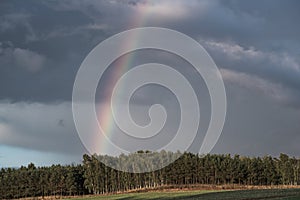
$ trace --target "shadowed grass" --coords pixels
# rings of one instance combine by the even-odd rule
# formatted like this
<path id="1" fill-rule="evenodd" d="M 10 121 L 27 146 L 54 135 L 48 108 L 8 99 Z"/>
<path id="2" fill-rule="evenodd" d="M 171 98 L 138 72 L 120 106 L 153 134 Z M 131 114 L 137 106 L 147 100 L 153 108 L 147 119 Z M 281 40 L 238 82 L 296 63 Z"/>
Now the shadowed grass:
<path id="1" fill-rule="evenodd" d="M 102 196 L 98 196 L 83 198 L 78 198 L 75 200 L 137 200 L 219 200 L 217 199 L 224 200 L 259 200 L 263 199 L 280 200 L 300 200 L 300 189 L 269 189 L 267 190 L 250 190 L 228 191 L 199 190 L 197 191 L 182 191 L 160 192 L 160 191 L 141 193 L 133 193 L 112 195 Z"/>

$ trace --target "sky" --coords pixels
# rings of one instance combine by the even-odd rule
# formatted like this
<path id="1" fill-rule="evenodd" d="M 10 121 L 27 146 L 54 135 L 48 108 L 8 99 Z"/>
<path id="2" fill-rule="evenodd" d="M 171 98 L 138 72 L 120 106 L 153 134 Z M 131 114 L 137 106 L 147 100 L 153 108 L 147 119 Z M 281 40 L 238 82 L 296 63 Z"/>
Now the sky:
<path id="1" fill-rule="evenodd" d="M 80 163 L 83 154 L 88 153 L 81 141 L 74 124 L 72 112 L 72 90 L 77 72 L 82 62 L 89 52 L 98 44 L 109 37 L 122 31 L 140 27 L 162 27 L 179 31 L 189 36 L 201 44 L 214 60 L 220 71 L 225 84 L 227 99 L 227 115 L 223 131 L 211 153 L 229 154 L 239 154 L 247 156 L 259 156 L 268 155 L 277 156 L 282 152 L 296 157 L 300 156 L 300 29 L 298 21 L 300 17 L 300 2 L 296 0 L 260 0 L 248 1 L 226 0 L 155 0 L 151 1 L 143 0 L 83 0 L 26 1 L 2 0 L 0 4 L 0 167 L 17 167 L 31 162 L 40 165 Z M 151 50 L 145 50 L 131 55 L 125 55 L 113 64 L 97 89 L 96 98 L 97 115 L 105 117 L 110 85 L 115 83 L 110 74 L 123 63 L 122 59 L 132 58 L 129 68 L 139 64 L 154 61 L 164 63 L 179 69 L 193 84 L 199 86 L 195 90 L 200 101 L 201 117 L 199 134 L 189 149 L 196 152 L 203 137 L 202 133 L 208 126 L 210 107 L 209 96 L 202 80 L 198 80 L 194 72 L 184 61 L 169 53 Z M 178 127 L 178 103 L 172 94 L 164 88 L 153 86 L 143 88 L 132 97 L 131 108 L 133 117 L 140 125 L 150 122 L 146 112 L 152 104 L 161 103 L 170 114 L 163 132 L 172 135 Z M 117 134 L 118 130 L 111 128 L 112 135 Z"/>

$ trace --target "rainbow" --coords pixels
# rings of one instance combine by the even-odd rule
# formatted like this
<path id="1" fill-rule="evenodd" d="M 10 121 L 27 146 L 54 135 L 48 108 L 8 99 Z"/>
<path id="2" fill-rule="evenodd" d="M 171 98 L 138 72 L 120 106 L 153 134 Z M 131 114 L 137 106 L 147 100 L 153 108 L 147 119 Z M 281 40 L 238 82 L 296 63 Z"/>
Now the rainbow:
<path id="1" fill-rule="evenodd" d="M 130 54 L 125 56 L 121 57 L 113 63 L 117 66 L 115 70 L 110 74 L 109 79 L 103 92 L 110 95 L 107 95 L 105 99 L 101 105 L 97 110 L 99 124 L 104 132 L 105 133 L 98 133 L 101 135 L 100 140 L 93 143 L 98 145 L 95 149 L 99 150 L 97 153 L 103 154 L 101 153 L 109 154 L 109 146 L 106 141 L 106 138 L 111 139 L 115 131 L 114 129 L 115 125 L 114 120 L 111 109 L 111 96 L 114 87 L 118 80 L 132 65 L 135 58 L 134 54 Z M 141 25 L 146 23 L 148 17 L 147 6 L 137 6 L 138 12 L 133 16 L 130 24 L 129 29 L 133 28 L 144 27 Z M 132 34 L 129 39 L 125 41 L 121 45 L 131 49 L 134 49 L 138 44 L 141 36 L 137 34 Z M 90 152 L 93 153 L 95 152 Z"/>

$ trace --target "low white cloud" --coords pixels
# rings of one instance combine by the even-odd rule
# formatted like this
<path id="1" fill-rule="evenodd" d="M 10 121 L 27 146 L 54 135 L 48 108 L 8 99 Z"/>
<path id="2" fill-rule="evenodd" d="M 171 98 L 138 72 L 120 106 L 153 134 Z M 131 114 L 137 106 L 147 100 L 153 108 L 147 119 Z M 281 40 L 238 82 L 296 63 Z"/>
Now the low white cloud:
<path id="1" fill-rule="evenodd" d="M 157 15 L 161 17 L 171 17 L 173 18 L 184 17 L 189 13 L 187 8 L 187 4 L 183 4 L 183 2 L 174 0 L 172 1 L 141 1 L 137 3 L 136 3 L 135 7 L 140 15 L 149 15 L 155 17 L 157 17 Z"/>
<path id="2" fill-rule="evenodd" d="M 46 62 L 46 58 L 44 56 L 32 51 L 24 49 L 16 48 L 13 52 L 13 60 L 16 64 L 16 65 L 27 69 L 30 71 L 34 72 L 40 70 Z"/>
<path id="3" fill-rule="evenodd" d="M 224 56 L 231 61 L 250 61 L 254 64 L 267 62 L 268 63 L 275 66 L 279 66 L 288 69 L 294 70 L 298 72 L 300 72 L 300 67 L 299 63 L 297 63 L 296 59 L 286 53 L 274 52 L 267 52 L 256 49 L 255 48 L 250 46 L 251 47 L 246 48 L 237 44 L 228 42 L 205 41 L 201 41 L 207 48 L 215 53 L 219 56 Z"/>
<path id="4" fill-rule="evenodd" d="M 254 75 L 250 75 L 245 73 L 235 71 L 226 69 L 221 69 L 220 71 L 222 75 L 224 81 L 227 82 L 235 84 L 243 88 L 249 89 L 250 90 L 254 92 L 257 92 L 279 102 L 285 102 L 283 103 L 289 102 L 291 98 L 292 98 L 291 93 L 288 89 L 279 84 L 271 82 L 261 78 Z"/>
<path id="5" fill-rule="evenodd" d="M 14 66 L 25 69 L 29 71 L 34 72 L 38 71 L 43 68 L 44 65 L 46 64 L 47 60 L 45 56 L 33 51 L 27 49 L 15 48 L 10 43 L 9 46 L 4 47 L 4 46 L 1 42 L 0 45 L 0 61 L 2 65 L 6 65 L 10 67 Z"/>

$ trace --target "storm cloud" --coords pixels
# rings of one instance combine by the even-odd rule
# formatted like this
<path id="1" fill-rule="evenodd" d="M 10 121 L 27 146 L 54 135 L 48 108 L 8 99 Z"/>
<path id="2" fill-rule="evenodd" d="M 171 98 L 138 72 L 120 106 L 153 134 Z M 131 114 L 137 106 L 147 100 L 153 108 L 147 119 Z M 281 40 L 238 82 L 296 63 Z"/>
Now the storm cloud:
<path id="1" fill-rule="evenodd" d="M 174 29 L 190 36 L 203 45 L 218 66 L 225 82 L 228 101 L 228 111 L 224 129 L 221 137 L 214 149 L 213 153 L 238 153 L 246 155 L 278 155 L 281 151 L 294 155 L 300 155 L 298 145 L 300 141 L 299 125 L 300 115 L 300 27 L 297 22 L 300 17 L 300 2 L 296 0 L 279 1 L 281 0 L 245 1 L 227 0 L 223 1 L 199 0 L 157 0 L 151 1 L 143 0 L 107 1 L 81 0 L 41 1 L 4 1 L 0 5 L 0 145 L 42 152 L 58 153 L 67 157 L 71 155 L 79 158 L 86 151 L 81 143 L 76 131 L 72 116 L 72 89 L 76 74 L 84 58 L 97 44 L 116 33 L 136 27 L 156 26 Z M 169 106 L 178 104 L 172 95 L 154 87 L 136 94 L 132 104 L 134 117 L 143 125 L 149 120 L 145 110 L 155 101 L 170 102 Z M 178 60 L 172 55 L 157 52 L 144 55 L 138 52 L 133 63 L 138 64 L 148 62 L 155 57 L 157 61 L 163 61 L 181 70 L 193 82 L 198 83 L 195 75 L 185 62 Z M 209 101 L 203 100 L 204 131 L 209 119 Z M 97 103 L 105 103 L 107 94 L 99 88 Z M 197 151 L 202 138 L 200 135 L 190 149 Z M 198 97 L 206 96 L 200 92 L 206 89 L 201 83 L 198 89 Z M 5 163 L 0 156 L 0 164 Z M 155 94 L 160 98 L 152 99 Z M 109 82 L 108 75 L 104 81 Z M 173 114 L 180 113 L 172 110 Z"/>

